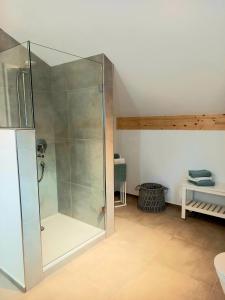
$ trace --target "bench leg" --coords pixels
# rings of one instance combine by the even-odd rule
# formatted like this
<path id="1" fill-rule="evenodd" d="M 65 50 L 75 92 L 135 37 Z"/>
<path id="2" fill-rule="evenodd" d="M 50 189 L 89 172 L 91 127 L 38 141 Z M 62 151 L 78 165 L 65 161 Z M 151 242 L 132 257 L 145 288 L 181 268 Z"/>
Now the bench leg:
<path id="1" fill-rule="evenodd" d="M 124 204 L 127 205 L 126 194 L 126 180 L 124 183 Z"/>
<path id="2" fill-rule="evenodd" d="M 186 188 L 183 188 L 182 191 L 182 207 L 181 218 L 184 219 L 186 218 L 186 211 L 185 207 L 186 203 Z"/>

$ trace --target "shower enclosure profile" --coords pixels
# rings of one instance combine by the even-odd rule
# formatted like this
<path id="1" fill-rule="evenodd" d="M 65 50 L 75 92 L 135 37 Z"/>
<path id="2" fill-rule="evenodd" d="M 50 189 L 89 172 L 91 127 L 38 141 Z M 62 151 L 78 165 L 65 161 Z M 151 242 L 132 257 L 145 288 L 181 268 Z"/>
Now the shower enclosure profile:
<path id="1" fill-rule="evenodd" d="M 106 56 L 101 54 L 86 59 L 50 48 L 33 43 L 27 42 L 0 53 L 0 183 L 0 270 L 22 289 L 26 290 L 31 288 L 41 280 L 47 273 L 70 257 L 82 251 L 100 239 L 113 232 L 113 163 L 112 106 L 112 78 L 113 66 Z"/>

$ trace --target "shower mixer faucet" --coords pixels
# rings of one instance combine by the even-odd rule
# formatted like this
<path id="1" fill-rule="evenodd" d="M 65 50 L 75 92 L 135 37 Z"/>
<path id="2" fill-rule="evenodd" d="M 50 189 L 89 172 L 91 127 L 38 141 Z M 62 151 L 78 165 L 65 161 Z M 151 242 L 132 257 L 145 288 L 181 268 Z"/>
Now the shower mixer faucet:
<path id="1" fill-rule="evenodd" d="M 45 139 L 37 139 L 36 146 L 37 153 L 37 157 L 44 158 L 44 154 L 45 154 L 47 147 L 47 143 Z"/>
<path id="2" fill-rule="evenodd" d="M 37 155 L 38 158 L 42 158 L 43 159 L 45 157 L 44 153 L 45 154 L 47 147 L 47 143 L 45 139 L 38 139 L 36 143 L 36 147 Z M 41 173 L 39 178 L 38 179 L 39 184 L 42 180 L 44 176 L 45 168 L 45 162 L 43 160 L 41 160 L 39 164 L 41 169 Z"/>

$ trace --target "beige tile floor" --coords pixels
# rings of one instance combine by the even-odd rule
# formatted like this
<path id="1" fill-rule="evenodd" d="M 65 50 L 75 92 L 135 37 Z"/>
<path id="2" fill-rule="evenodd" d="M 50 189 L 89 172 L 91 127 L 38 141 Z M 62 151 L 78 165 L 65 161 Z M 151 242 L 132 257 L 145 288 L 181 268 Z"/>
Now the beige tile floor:
<path id="1" fill-rule="evenodd" d="M 30 291 L 25 294 L 21 293 L 2 277 L 0 277 L 0 300 L 126 300 L 187 300 L 212 300 L 225 299 L 217 279 L 213 265 L 213 259 L 216 254 L 225 250 L 225 223 L 216 219 L 202 217 L 202 216 L 192 215 L 185 221 L 180 219 L 180 208 L 172 206 L 168 206 L 165 212 L 158 214 L 152 214 L 144 213 L 136 209 L 135 197 L 128 197 L 128 207 L 116 209 L 116 231 L 114 235 L 98 244 L 51 275 Z"/>

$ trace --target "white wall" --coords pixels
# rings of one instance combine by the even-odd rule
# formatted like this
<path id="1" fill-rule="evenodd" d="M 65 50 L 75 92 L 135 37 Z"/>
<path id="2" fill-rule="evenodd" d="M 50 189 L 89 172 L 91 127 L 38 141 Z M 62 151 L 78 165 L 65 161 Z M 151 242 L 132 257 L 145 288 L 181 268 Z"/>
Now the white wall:
<path id="1" fill-rule="evenodd" d="M 42 262 L 42 247 L 40 229 L 39 201 L 37 177 L 36 147 L 35 130 L 29 129 L 18 129 L 16 132 L 17 156 L 19 176 L 20 194 L 20 198 L 22 217 L 23 239 L 24 258 L 25 282 L 26 290 L 28 290 L 37 284 L 41 280 L 43 275 Z"/>
<path id="2" fill-rule="evenodd" d="M 167 201 L 176 204 L 180 204 L 179 190 L 180 184 L 185 177 L 188 169 L 200 169 L 205 168 L 211 170 L 215 176 L 216 182 L 225 182 L 225 131 L 164 131 L 160 130 L 152 131 L 147 130 L 133 131 L 121 130 L 117 132 L 117 141 L 116 150 L 126 159 L 127 165 L 127 187 L 128 193 L 136 194 L 135 188 L 138 184 L 146 182 L 158 182 L 168 187 L 169 191 L 167 197 Z"/>
<path id="3" fill-rule="evenodd" d="M 24 278 L 23 258 L 21 214 L 20 197 L 18 175 L 18 173 L 15 131 L 3 129 L 0 132 L 0 203 L 0 268 L 5 272 L 23 287 L 25 287 Z"/>

